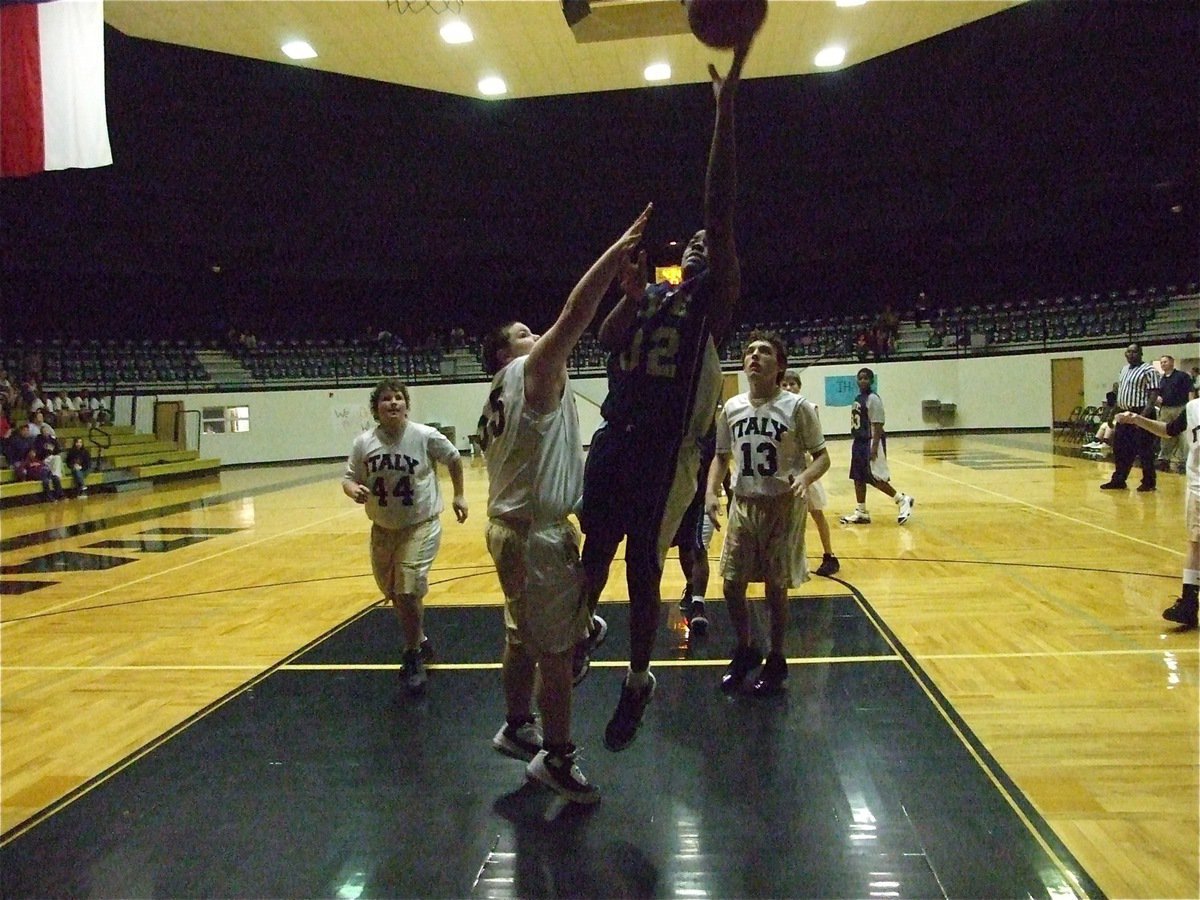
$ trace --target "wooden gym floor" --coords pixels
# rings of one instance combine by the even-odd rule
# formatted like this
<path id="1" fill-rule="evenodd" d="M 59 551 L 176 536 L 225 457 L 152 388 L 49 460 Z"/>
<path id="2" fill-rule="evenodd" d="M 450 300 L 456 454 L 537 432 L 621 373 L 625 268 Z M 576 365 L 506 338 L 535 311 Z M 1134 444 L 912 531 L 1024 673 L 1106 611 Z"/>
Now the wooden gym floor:
<path id="1" fill-rule="evenodd" d="M 1158 618 L 1178 593 L 1182 553 L 1183 477 L 1160 474 L 1156 494 L 1099 492 L 1111 466 L 1055 451 L 1048 434 L 901 437 L 888 442 L 895 486 L 918 498 L 913 520 L 899 528 L 887 498 L 872 493 L 870 527 L 835 524 L 853 504 L 846 442 L 834 442 L 830 514 L 842 570 L 835 579 L 816 578 L 794 596 L 788 692 L 770 701 L 723 697 L 716 685 L 732 641 L 723 606 L 714 602 L 709 636 L 690 643 L 674 604 L 683 582 L 675 559 L 667 560 L 656 694 L 636 743 L 614 755 L 600 741 L 628 655 L 623 565 L 617 561 L 602 608 L 611 634 L 576 696 L 576 739 L 604 800 L 594 810 L 564 809 L 489 746 L 503 715 L 498 669 L 502 641 L 498 588 L 484 545 L 486 478 L 478 460 L 467 463 L 471 519 L 459 526 L 447 515 L 426 614 L 438 657 L 423 699 L 397 690 L 397 625 L 378 597 L 368 568 L 365 515 L 339 492 L 340 463 L 258 467 L 138 494 L 112 494 L 3 510 L 0 648 L 0 858 L 4 896 L 832 897 L 1029 896 L 1200 897 L 1198 794 L 1198 637 Z M 809 557 L 820 547 L 810 525 Z"/>

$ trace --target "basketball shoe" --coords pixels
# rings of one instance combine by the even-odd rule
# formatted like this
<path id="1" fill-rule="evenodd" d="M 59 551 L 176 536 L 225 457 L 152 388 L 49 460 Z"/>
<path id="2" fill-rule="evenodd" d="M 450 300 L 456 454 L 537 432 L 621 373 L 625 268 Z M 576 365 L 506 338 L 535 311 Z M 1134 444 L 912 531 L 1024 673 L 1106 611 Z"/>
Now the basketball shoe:
<path id="1" fill-rule="evenodd" d="M 646 707 L 652 698 L 656 688 L 656 679 L 652 673 L 647 672 L 649 682 L 640 690 L 635 690 L 628 687 L 627 680 L 623 682 L 618 705 L 606 727 L 604 737 L 604 746 L 611 751 L 618 752 L 626 748 L 634 739 L 641 724 Z"/>
<path id="2" fill-rule="evenodd" d="M 915 500 L 912 496 L 905 494 L 900 494 L 896 501 L 898 506 L 897 523 L 903 525 L 908 521 L 912 514 L 915 504 Z"/>
<path id="3" fill-rule="evenodd" d="M 837 573 L 840 569 L 840 563 L 836 556 L 832 554 L 824 554 L 821 565 L 815 570 L 815 574 L 819 576 L 829 577 Z"/>
<path id="4" fill-rule="evenodd" d="M 752 692 L 758 696 L 765 696 L 777 693 L 782 689 L 787 677 L 787 664 L 783 656 L 772 652 L 767 657 L 760 673 L 752 687 Z"/>
<path id="5" fill-rule="evenodd" d="M 721 678 L 721 691 L 731 693 L 740 690 L 747 676 L 763 662 L 763 656 L 758 647 L 752 645 L 745 647 L 738 646 L 731 661 Z"/>
<path id="6" fill-rule="evenodd" d="M 1198 628 L 1198 611 L 1200 611 L 1200 603 L 1194 599 L 1186 599 L 1181 597 L 1176 600 L 1172 606 L 1163 611 L 1162 617 L 1166 620 L 1191 628 Z"/>
<path id="7" fill-rule="evenodd" d="M 410 694 L 419 694 L 424 691 L 427 680 L 422 654 L 419 648 L 405 650 L 402 659 L 401 681 Z"/>
<path id="8" fill-rule="evenodd" d="M 588 636 L 576 645 L 572 662 L 573 686 L 578 686 L 590 671 L 590 655 L 604 643 L 607 636 L 608 627 L 606 621 L 600 616 L 593 614 Z"/>
<path id="9" fill-rule="evenodd" d="M 839 520 L 841 524 L 871 524 L 871 519 L 870 515 L 865 508 L 856 508 L 852 513 L 842 516 Z"/>
<path id="10" fill-rule="evenodd" d="M 571 744 L 562 752 L 541 749 L 526 767 L 527 778 L 546 786 L 571 802 L 582 804 L 593 804 L 599 801 L 600 795 L 598 789 L 587 781 L 577 764 L 579 753 L 575 745 Z"/>
<path id="11" fill-rule="evenodd" d="M 508 722 L 497 732 L 492 741 L 494 749 L 507 756 L 530 763 L 542 749 L 542 735 L 534 718 L 530 717 L 516 726 Z"/>

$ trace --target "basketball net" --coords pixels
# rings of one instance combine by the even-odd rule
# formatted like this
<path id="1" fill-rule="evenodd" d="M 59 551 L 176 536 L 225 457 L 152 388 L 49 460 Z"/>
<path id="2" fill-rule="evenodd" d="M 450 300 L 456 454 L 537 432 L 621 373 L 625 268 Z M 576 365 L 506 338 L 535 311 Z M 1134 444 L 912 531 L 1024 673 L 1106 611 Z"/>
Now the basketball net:
<path id="1" fill-rule="evenodd" d="M 386 0 L 387 8 L 393 8 L 400 14 L 411 12 L 418 13 L 429 10 L 436 14 L 440 14 L 445 12 L 460 13 L 463 5 L 463 0 Z"/>

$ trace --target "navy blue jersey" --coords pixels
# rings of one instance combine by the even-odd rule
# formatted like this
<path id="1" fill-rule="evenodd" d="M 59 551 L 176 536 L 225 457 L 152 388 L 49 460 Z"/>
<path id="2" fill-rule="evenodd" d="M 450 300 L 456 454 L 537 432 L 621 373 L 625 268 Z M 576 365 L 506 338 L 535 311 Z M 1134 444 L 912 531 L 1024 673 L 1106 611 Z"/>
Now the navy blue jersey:
<path id="1" fill-rule="evenodd" d="M 871 435 L 871 422 L 868 410 L 871 391 L 866 391 L 860 393 L 851 406 L 851 423 L 850 432 L 851 436 L 857 439 L 868 439 Z"/>
<path id="2" fill-rule="evenodd" d="M 671 439 L 691 433 L 701 437 L 711 424 L 715 399 L 709 383 L 714 381 L 719 394 L 720 369 L 709 330 L 707 310 L 713 288 L 706 271 L 674 288 L 665 283 L 649 286 L 623 351 L 610 354 L 608 362 L 608 395 L 600 411 L 605 421 L 621 429 L 650 430 Z M 697 393 L 708 406 L 704 420 L 693 422 Z"/>

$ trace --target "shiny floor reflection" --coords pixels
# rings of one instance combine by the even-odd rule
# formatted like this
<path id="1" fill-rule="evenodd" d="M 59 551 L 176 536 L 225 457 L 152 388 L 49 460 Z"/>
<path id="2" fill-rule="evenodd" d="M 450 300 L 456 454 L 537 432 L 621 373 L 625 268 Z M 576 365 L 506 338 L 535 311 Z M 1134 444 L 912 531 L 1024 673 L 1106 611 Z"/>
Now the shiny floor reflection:
<path id="1" fill-rule="evenodd" d="M 575 738 L 583 747 L 582 769 L 603 793 L 600 806 L 580 810 L 525 782 L 522 764 L 496 754 L 489 743 L 504 716 L 498 671 L 472 666 L 498 660 L 500 623 L 497 609 L 430 609 L 428 630 L 437 642 L 438 661 L 425 696 L 414 700 L 399 692 L 396 669 L 368 667 L 396 663 L 396 626 L 388 610 L 373 610 L 112 776 L 0 850 L 5 896 L 668 897 L 1070 897 L 1062 869 L 1073 871 L 1092 897 L 1100 893 L 1060 847 L 1040 841 L 947 718 L 850 597 L 796 601 L 788 692 L 770 700 L 723 696 L 717 688 L 725 611 L 716 603 L 710 641 L 681 651 L 664 635 L 658 691 L 636 742 L 620 755 L 604 751 L 600 737 L 617 695 L 621 669 L 597 667 L 575 694 Z M 625 607 L 605 606 L 613 630 L 600 659 L 624 658 Z"/>

